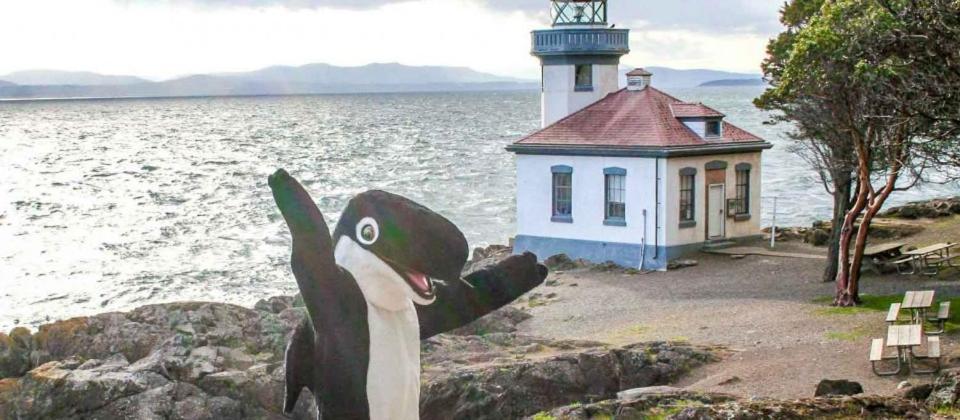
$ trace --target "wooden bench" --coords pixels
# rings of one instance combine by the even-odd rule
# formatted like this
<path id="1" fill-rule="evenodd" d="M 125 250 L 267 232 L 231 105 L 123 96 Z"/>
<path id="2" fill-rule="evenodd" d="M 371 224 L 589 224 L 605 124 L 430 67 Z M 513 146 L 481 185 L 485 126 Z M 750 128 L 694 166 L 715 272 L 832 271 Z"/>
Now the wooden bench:
<path id="1" fill-rule="evenodd" d="M 873 372 L 879 376 L 890 376 L 899 374 L 901 370 L 901 364 L 899 356 L 883 356 L 884 344 L 884 340 L 881 338 L 877 338 L 872 340 L 869 358 Z M 889 360 L 892 359 L 896 359 L 896 370 L 890 371 L 883 371 L 878 369 L 878 364 L 885 360 Z"/>
<path id="2" fill-rule="evenodd" d="M 925 334 L 930 335 L 937 335 L 942 334 L 945 330 L 945 326 L 946 322 L 949 318 L 950 306 L 950 301 L 945 301 L 940 303 L 936 316 L 928 318 L 928 322 L 929 321 L 938 325 L 938 330 L 934 331 L 929 331 Z"/>
<path id="3" fill-rule="evenodd" d="M 885 321 L 889 324 L 895 324 L 898 320 L 901 307 L 900 302 L 891 304 Z"/>
<path id="4" fill-rule="evenodd" d="M 941 353 L 940 340 L 939 336 L 927 337 L 927 352 L 926 356 L 914 355 L 912 359 L 923 360 L 934 360 L 934 366 L 930 369 L 919 369 L 911 364 L 911 370 L 917 374 L 932 374 L 940 371 L 941 367 Z"/>
<path id="5" fill-rule="evenodd" d="M 918 272 L 916 261 L 916 257 L 911 255 L 898 259 L 889 262 L 888 264 L 895 266 L 898 274 L 906 275 L 910 275 L 915 274 Z M 909 271 L 902 269 L 905 265 L 909 267 Z"/>

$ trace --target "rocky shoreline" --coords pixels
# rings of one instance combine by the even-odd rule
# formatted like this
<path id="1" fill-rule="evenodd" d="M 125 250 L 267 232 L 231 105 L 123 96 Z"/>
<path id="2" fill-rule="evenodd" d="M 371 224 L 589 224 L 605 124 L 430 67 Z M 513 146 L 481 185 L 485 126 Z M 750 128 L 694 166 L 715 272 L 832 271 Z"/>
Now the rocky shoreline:
<path id="1" fill-rule="evenodd" d="M 280 419 L 283 391 L 283 351 L 290 332 L 305 319 L 305 312 L 292 297 L 277 297 L 259 302 L 254 309 L 219 303 L 177 303 L 145 306 L 126 313 L 110 313 L 67 320 L 42 326 L 35 334 L 21 328 L 0 336 L 0 386 L 0 419 L 76 418 L 184 418 L 201 419 L 234 418 Z M 613 398 L 624 388 L 669 384 L 691 369 L 717 359 L 714 350 L 677 343 L 641 343 L 617 348 L 589 341 L 561 341 L 517 335 L 515 325 L 530 316 L 515 308 L 505 308 L 464 328 L 423 342 L 423 390 L 421 403 L 425 419 L 466 418 L 518 418 L 576 401 L 590 402 Z M 301 397 L 294 418 L 313 418 L 314 406 L 311 398 Z"/>
<path id="2" fill-rule="evenodd" d="M 232 418 L 280 419 L 283 391 L 283 349 L 293 328 L 305 319 L 305 312 L 292 297 L 277 297 L 261 301 L 253 309 L 218 303 L 177 303 L 145 306 L 126 313 L 110 313 L 46 324 L 33 334 L 23 328 L 0 336 L 0 403 L 0 419 L 80 418 L 203 419 Z M 692 392 L 666 387 L 691 370 L 722 357 L 725 350 L 681 343 L 655 342 L 613 347 L 597 342 L 544 339 L 516 334 L 516 325 L 530 315 L 509 306 L 457 331 L 424 341 L 421 410 L 423 419 L 473 418 L 477 419 L 514 418 L 557 419 L 622 418 L 731 419 L 872 416 L 884 418 L 932 418 L 956 409 L 960 395 L 960 371 L 946 371 L 926 394 L 914 392 L 912 398 L 868 396 L 832 396 L 794 401 L 754 400 L 726 394 Z M 312 419 L 315 407 L 310 397 L 301 397 L 293 418 Z"/>
<path id="3" fill-rule="evenodd" d="M 890 208 L 880 213 L 876 219 L 872 222 L 869 234 L 870 238 L 885 240 L 902 239 L 924 231 L 924 226 L 916 221 L 920 219 L 937 219 L 949 217 L 960 214 L 960 196 L 947 198 L 936 198 L 931 200 L 911 202 L 903 205 Z M 796 226 L 777 226 L 777 241 L 799 241 L 816 246 L 825 246 L 829 240 L 832 222 L 828 221 L 816 221 L 810 227 Z M 766 226 L 762 231 L 768 240 L 771 232 L 770 228 Z"/>
<path id="4" fill-rule="evenodd" d="M 220 303 L 190 302 L 150 305 L 129 311 L 76 318 L 43 325 L 35 333 L 21 327 L 0 336 L 0 419 L 82 418 L 203 419 L 234 418 L 280 419 L 284 384 L 283 353 L 291 332 L 307 318 L 302 303 L 294 297 L 282 296 L 261 300 L 252 308 Z M 727 349 L 693 345 L 683 342 L 650 342 L 616 346 L 590 341 L 548 339 L 517 334 L 517 325 L 532 316 L 516 307 L 506 307 L 458 330 L 422 341 L 422 419 L 474 419 L 529 418 L 533 419 L 650 418 L 693 419 L 828 418 L 872 417 L 881 418 L 952 418 L 960 414 L 960 370 L 945 370 L 932 385 L 909 388 L 895 396 L 833 395 L 797 400 L 754 399 L 730 394 L 697 392 L 668 387 L 692 370 L 727 356 Z M 509 247 L 495 246 L 476 250 L 468 271 L 493 263 L 512 252 Z M 620 268 L 587 264 L 557 255 L 548 261 L 557 270 L 611 270 Z M 292 418 L 314 418 L 315 406 L 308 393 L 303 393 Z"/>

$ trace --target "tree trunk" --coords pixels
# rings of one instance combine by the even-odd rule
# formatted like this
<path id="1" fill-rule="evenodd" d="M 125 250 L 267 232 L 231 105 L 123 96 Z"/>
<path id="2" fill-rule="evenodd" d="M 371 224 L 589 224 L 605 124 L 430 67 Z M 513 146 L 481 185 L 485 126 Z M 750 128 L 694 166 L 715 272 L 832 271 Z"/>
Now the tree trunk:
<path id="1" fill-rule="evenodd" d="M 870 176 L 871 170 L 869 164 L 871 160 L 870 150 L 864 142 L 864 138 L 871 138 L 869 134 L 861 138 L 854 138 L 854 142 L 858 160 L 857 181 L 857 193 L 855 202 L 845 215 L 840 239 L 837 259 L 839 263 L 836 285 L 836 294 L 834 304 L 838 306 L 856 306 L 858 298 L 852 295 L 850 285 L 856 279 L 851 275 L 852 269 L 850 247 L 853 234 L 853 228 L 859 216 L 869 204 L 870 193 L 872 189 Z M 866 230 L 861 228 L 858 232 L 865 234 Z"/>
<path id="2" fill-rule="evenodd" d="M 856 244 L 852 258 L 850 270 L 850 279 L 847 286 L 847 294 L 854 304 L 858 304 L 861 302 L 859 298 L 859 283 L 860 271 L 870 225 L 875 216 L 878 214 L 886 200 L 895 188 L 895 184 L 899 178 L 900 164 L 895 164 L 887 178 L 887 182 L 882 190 L 877 194 L 872 194 L 859 227 Z"/>
<path id="3" fill-rule="evenodd" d="M 834 186 L 833 193 L 834 202 L 833 207 L 833 216 L 832 220 L 827 259 L 828 262 L 823 274 L 823 282 L 829 282 L 836 281 L 839 269 L 839 254 L 841 234 L 845 215 L 852 206 L 851 199 L 853 178 L 851 172 L 839 171 L 833 177 L 833 182 Z"/>

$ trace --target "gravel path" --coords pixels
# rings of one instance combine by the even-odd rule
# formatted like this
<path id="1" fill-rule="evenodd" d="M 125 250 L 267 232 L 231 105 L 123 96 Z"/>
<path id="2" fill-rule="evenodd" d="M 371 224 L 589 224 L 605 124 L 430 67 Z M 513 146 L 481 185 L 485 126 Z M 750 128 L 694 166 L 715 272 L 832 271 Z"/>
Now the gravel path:
<path id="1" fill-rule="evenodd" d="M 860 382 L 867 393 L 892 394 L 902 379 L 915 384 L 930 381 L 929 377 L 916 376 L 879 378 L 872 374 L 867 358 L 870 339 L 885 336 L 884 314 L 877 311 L 838 315 L 825 313 L 828 307 L 813 300 L 833 294 L 833 284 L 820 282 L 824 261 L 820 260 L 751 256 L 740 259 L 719 255 L 699 254 L 699 266 L 672 271 L 631 275 L 622 273 L 581 270 L 551 273 L 548 284 L 534 290 L 542 296 L 527 303 L 534 317 L 520 326 L 522 332 L 546 337 L 588 339 L 619 343 L 658 340 L 683 340 L 696 344 L 724 346 L 729 349 L 724 360 L 691 373 L 680 385 L 696 389 L 738 393 L 749 396 L 788 398 L 810 397 L 820 379 L 848 379 Z M 905 290 L 936 289 L 939 297 L 958 295 L 960 282 L 894 276 L 866 277 L 861 287 L 863 294 L 902 294 Z M 944 353 L 948 361 L 960 336 L 946 336 Z M 791 244 L 784 246 L 788 251 L 822 253 L 823 250 Z"/>

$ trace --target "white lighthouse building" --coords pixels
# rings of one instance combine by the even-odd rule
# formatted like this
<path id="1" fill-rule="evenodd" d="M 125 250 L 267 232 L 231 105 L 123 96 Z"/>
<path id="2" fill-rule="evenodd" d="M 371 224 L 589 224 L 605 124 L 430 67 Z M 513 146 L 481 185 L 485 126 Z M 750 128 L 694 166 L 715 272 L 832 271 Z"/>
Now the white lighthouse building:
<path id="1" fill-rule="evenodd" d="M 627 88 L 618 88 L 618 59 L 628 52 L 629 31 L 607 26 L 607 0 L 552 0 L 553 28 L 532 31 L 532 54 L 542 61 L 542 128 L 506 148 L 517 155 L 517 233 L 514 252 L 531 251 L 544 258 L 560 253 L 597 262 L 612 261 L 631 268 L 664 269 L 669 261 L 701 248 L 705 242 L 734 240 L 759 235 L 761 153 L 772 146 L 762 139 L 727 122 L 723 114 L 703 104 L 684 102 L 653 87 L 655 75 L 640 68 L 627 73 Z"/>
<path id="2" fill-rule="evenodd" d="M 607 22 L 607 1 L 570 1 L 552 1 L 552 29 L 532 31 L 532 54 L 541 60 L 542 76 L 541 127 L 545 127 L 568 115 L 580 110 L 619 89 L 619 58 L 629 52 L 629 29 L 611 29 Z"/>

